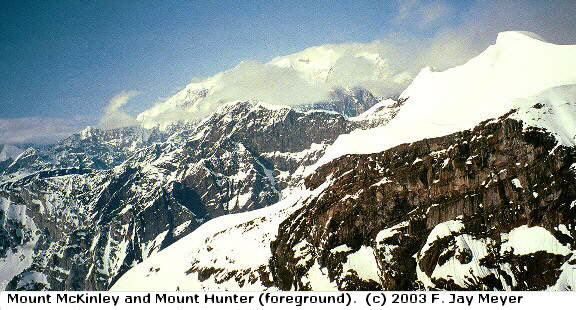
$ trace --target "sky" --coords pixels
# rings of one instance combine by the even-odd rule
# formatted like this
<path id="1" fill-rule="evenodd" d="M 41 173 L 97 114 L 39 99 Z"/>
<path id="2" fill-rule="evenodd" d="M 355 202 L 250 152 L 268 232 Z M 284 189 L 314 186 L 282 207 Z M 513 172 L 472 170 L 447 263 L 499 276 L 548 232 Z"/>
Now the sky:
<path id="1" fill-rule="evenodd" d="M 446 68 L 470 58 L 493 42 L 497 33 L 506 30 L 527 30 L 537 33 L 552 43 L 576 44 L 576 7 L 573 0 L 541 1 L 433 0 L 315 1 L 169 1 L 123 1 L 23 0 L 2 2 L 0 14 L 0 143 L 49 142 L 62 138 L 86 126 L 101 123 L 102 118 L 111 115 L 126 120 L 177 92 L 190 82 L 230 69 L 246 59 L 264 63 L 277 56 L 290 54 L 312 46 L 335 43 L 383 41 L 403 48 L 405 57 L 394 58 L 399 63 L 409 63 L 417 53 L 421 62 L 427 61 L 439 68 Z"/>

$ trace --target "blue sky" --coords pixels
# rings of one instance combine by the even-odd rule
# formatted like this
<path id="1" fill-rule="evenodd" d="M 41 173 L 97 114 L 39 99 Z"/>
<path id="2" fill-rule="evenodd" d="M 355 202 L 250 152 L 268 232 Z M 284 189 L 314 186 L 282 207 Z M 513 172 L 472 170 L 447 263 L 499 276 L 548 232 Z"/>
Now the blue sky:
<path id="1" fill-rule="evenodd" d="M 70 127 L 61 130 L 76 130 L 70 119 L 82 126 L 98 119 L 111 98 L 125 90 L 138 90 L 140 94 L 124 107 L 127 112 L 134 114 L 171 95 L 195 78 L 206 77 L 230 68 L 246 59 L 267 61 L 275 56 L 289 54 L 314 45 L 347 42 L 366 42 L 392 36 L 408 36 L 413 40 L 428 40 L 442 33 L 455 33 L 477 37 L 482 44 L 497 31 L 520 26 L 560 43 L 570 43 L 574 35 L 565 33 L 574 27 L 573 1 L 555 1 L 551 9 L 542 1 L 522 1 L 522 7 L 515 1 L 503 1 L 503 5 L 491 5 L 479 0 L 437 1 L 412 0 L 400 1 L 256 1 L 68 1 L 62 0 L 40 1 L 3 1 L 0 14 L 0 112 L 0 133 L 8 131 L 16 118 L 24 124 L 26 119 L 34 121 L 64 119 Z M 501 10 L 513 11 L 502 15 Z"/>

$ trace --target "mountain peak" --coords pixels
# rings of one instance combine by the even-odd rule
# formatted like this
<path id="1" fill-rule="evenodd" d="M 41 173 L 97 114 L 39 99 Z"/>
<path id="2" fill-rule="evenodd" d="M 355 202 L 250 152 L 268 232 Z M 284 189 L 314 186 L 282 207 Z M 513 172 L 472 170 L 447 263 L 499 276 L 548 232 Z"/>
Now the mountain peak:
<path id="1" fill-rule="evenodd" d="M 559 45 L 543 42 L 526 32 L 507 32 L 499 34 L 497 43 L 463 65 L 437 72 L 425 67 L 413 81 L 411 85 L 400 95 L 400 99 L 405 102 L 397 116 L 386 126 L 340 136 L 335 143 L 328 148 L 324 157 L 318 161 L 317 166 L 343 155 L 353 153 L 375 153 L 403 143 L 409 143 L 425 138 L 445 135 L 470 128 L 482 121 L 502 115 L 522 104 L 537 103 L 529 99 L 550 89 L 562 86 L 576 84 L 575 61 L 576 45 Z M 375 136 L 388 138 L 374 141 Z"/>
<path id="2" fill-rule="evenodd" d="M 543 38 L 536 34 L 531 32 L 525 31 L 506 31 L 504 32 L 500 32 L 497 37 L 496 42 L 497 45 L 509 42 L 516 43 L 520 41 L 533 41 L 531 42 L 538 41 L 548 43 Z"/>

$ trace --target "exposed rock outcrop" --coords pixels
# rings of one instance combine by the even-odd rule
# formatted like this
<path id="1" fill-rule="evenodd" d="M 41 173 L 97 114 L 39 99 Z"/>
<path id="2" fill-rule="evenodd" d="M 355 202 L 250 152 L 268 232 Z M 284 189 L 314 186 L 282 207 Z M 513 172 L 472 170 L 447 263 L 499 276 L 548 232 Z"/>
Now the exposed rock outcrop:
<path id="1" fill-rule="evenodd" d="M 278 108 L 251 102 L 237 102 L 225 106 L 208 118 L 197 124 L 171 128 L 172 135 L 164 142 L 159 142 L 149 134 L 144 137 L 133 131 L 108 132 L 95 129 L 88 129 L 52 148 L 58 150 L 54 156 L 76 154 L 83 158 L 97 157 L 100 151 L 112 156 L 103 167 L 83 167 L 83 163 L 95 160 L 59 161 L 58 165 L 0 184 L 0 198 L 6 207 L 20 210 L 36 225 L 34 229 L 22 223 L 17 228 L 21 233 L 38 236 L 25 244 L 34 249 L 27 267 L 10 280 L 7 289 L 96 290 L 107 289 L 129 268 L 183 237 L 211 218 L 266 207 L 278 201 L 284 188 L 301 180 L 305 168 L 323 154 L 324 149 L 340 135 L 363 125 L 338 113 L 322 111 L 299 112 L 289 108 Z M 23 245 L 23 241 L 13 240 L 9 232 L 3 240 L 15 250 Z M 31 150 L 29 156 L 35 156 L 36 162 L 41 162 L 39 153 Z M 139 138 L 133 142 L 122 138 L 129 134 Z M 76 168 L 57 168 L 67 163 Z M 114 155 L 130 156 L 124 161 Z M 119 148 L 113 152 L 102 147 L 113 147 Z M 138 141 L 147 141 L 142 149 Z"/>
<path id="2" fill-rule="evenodd" d="M 305 280 L 313 267 L 323 268 L 339 289 L 361 289 L 412 290 L 425 287 L 431 289 L 540 290 L 556 286 L 560 289 L 575 289 L 562 284 L 562 272 L 575 268 L 576 232 L 576 150 L 572 147 L 559 146 L 554 136 L 538 128 L 524 128 L 522 122 L 505 116 L 496 121 L 486 121 L 472 130 L 398 146 L 378 154 L 344 156 L 323 166 L 305 180 L 306 186 L 312 190 L 330 179 L 331 183 L 321 195 L 283 221 L 278 230 L 278 237 L 272 244 L 271 268 L 274 281 L 280 289 L 313 289 Z M 354 255 L 361 255 L 362 268 L 348 268 Z M 524 238 L 532 239 L 537 244 L 531 247 Z M 546 238 L 547 242 L 538 243 L 539 238 Z"/>

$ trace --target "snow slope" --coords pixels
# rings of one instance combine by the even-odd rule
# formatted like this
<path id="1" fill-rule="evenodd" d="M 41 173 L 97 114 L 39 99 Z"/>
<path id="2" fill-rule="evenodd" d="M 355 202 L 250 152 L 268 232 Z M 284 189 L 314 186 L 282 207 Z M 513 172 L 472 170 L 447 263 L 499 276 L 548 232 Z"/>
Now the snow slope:
<path id="1" fill-rule="evenodd" d="M 28 228 L 17 233 L 21 239 L 21 247 L 12 250 L 9 243 L 4 238 L 3 241 L 9 244 L 4 244 L 2 249 L 0 249 L 0 290 L 5 290 L 7 284 L 13 277 L 26 269 L 32 264 L 33 251 L 38 240 L 38 236 L 31 233 L 36 230 L 36 226 L 33 220 L 25 214 L 25 207 L 12 202 L 10 200 L 0 197 L 0 211 L 2 214 L 0 218 L 1 229 L 6 229 L 3 233 L 16 231 L 13 227 L 10 230 L 10 220 L 18 226 L 23 226 Z"/>
<path id="2" fill-rule="evenodd" d="M 305 199 L 322 191 L 322 187 L 313 192 L 300 190 L 294 191 L 290 197 L 272 206 L 263 209 L 237 214 L 223 216 L 209 221 L 190 234 L 166 249 L 153 255 L 143 262 L 132 268 L 111 287 L 111 291 L 168 290 L 264 290 L 263 282 L 269 281 L 268 260 L 270 256 L 270 242 L 275 238 L 278 225 L 293 212 L 297 210 Z M 198 280 L 202 271 L 213 272 L 204 282 Z M 242 282 L 246 285 L 239 286 L 238 282 Z M 258 281 L 249 281 L 258 277 Z"/>
<path id="3" fill-rule="evenodd" d="M 416 270 L 418 279 L 427 289 L 437 288 L 431 279 L 449 279 L 461 287 L 472 285 L 480 279 L 492 275 L 501 282 L 504 289 L 508 290 L 513 289 L 510 285 L 516 285 L 517 277 L 512 270 L 509 262 L 500 262 L 489 267 L 480 262 L 495 253 L 494 247 L 497 242 L 489 237 L 480 238 L 463 232 L 464 228 L 461 218 L 437 224 L 429 235 L 424 246 L 415 256 L 419 266 Z M 513 229 L 508 233 L 501 233 L 500 237 L 502 242 L 499 247 L 499 256 L 503 257 L 507 255 L 530 256 L 538 253 L 555 254 L 570 257 L 576 255 L 576 252 L 567 245 L 560 243 L 556 237 L 543 227 L 522 225 Z M 427 275 L 423 270 L 423 258 L 434 242 L 451 236 L 455 238 L 441 251 L 440 255 L 445 255 L 451 251 L 459 253 L 468 252 L 470 259 L 466 262 L 454 256 L 450 257 L 447 261 L 435 265 L 431 274 Z M 573 265 L 566 263 L 559 269 L 561 273 L 554 284 L 547 287 L 550 291 L 572 290 L 576 281 L 576 270 Z M 562 224 L 555 229 L 562 231 L 570 236 L 569 230 Z M 506 277 L 512 281 L 505 281 Z"/>
<path id="4" fill-rule="evenodd" d="M 406 100 L 398 115 L 386 126 L 367 130 L 358 130 L 346 135 L 340 136 L 317 164 L 320 165 L 345 154 L 365 154 L 379 152 L 403 143 L 411 143 L 425 138 L 441 136 L 470 128 L 484 120 L 500 116 L 514 108 L 521 108 L 536 103 L 531 98 L 552 88 L 576 84 L 576 45 L 556 45 L 542 41 L 535 35 L 523 32 L 505 32 L 499 34 L 495 44 L 465 64 L 442 72 L 434 72 L 429 68 L 423 69 L 408 88 L 403 92 L 400 98 Z M 571 127 L 568 141 L 563 139 L 562 143 L 574 143 L 574 113 L 561 123 Z M 550 102 L 555 105 L 561 105 L 567 101 Z M 564 129 L 554 128 L 547 128 L 554 132 Z"/>

